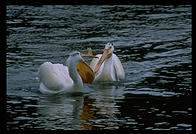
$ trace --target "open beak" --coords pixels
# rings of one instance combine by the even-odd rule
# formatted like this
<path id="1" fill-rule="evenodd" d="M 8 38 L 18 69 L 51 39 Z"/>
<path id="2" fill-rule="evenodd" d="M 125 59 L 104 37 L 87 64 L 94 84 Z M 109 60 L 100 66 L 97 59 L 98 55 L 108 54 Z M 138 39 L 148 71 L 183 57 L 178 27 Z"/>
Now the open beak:
<path id="1" fill-rule="evenodd" d="M 95 58 L 99 58 L 93 55 L 83 54 L 82 54 L 81 53 L 81 57 L 86 57 Z"/>
<path id="2" fill-rule="evenodd" d="M 93 55 L 92 50 L 91 48 L 87 48 L 88 53 L 86 54 L 81 54 L 81 57 L 86 57 L 95 58 L 99 58 L 97 56 Z"/>
<path id="3" fill-rule="evenodd" d="M 95 74 L 91 68 L 86 62 L 83 61 L 81 62 L 77 65 L 77 70 L 82 79 L 84 83 L 92 83 L 94 79 L 95 75 Z"/>
<path id="4" fill-rule="evenodd" d="M 111 47 L 109 48 L 104 50 L 104 51 L 102 55 L 95 68 L 95 73 L 97 73 L 102 64 L 105 60 L 105 59 L 110 57 L 112 55 L 110 54 L 109 53 L 111 49 Z"/>

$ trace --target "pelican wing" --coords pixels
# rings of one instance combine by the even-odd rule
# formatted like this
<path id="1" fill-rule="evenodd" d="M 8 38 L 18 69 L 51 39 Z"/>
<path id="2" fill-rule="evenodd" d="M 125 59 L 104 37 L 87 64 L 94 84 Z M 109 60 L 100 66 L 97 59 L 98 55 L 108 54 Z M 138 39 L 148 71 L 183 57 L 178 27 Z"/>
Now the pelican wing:
<path id="1" fill-rule="evenodd" d="M 72 85 L 73 83 L 73 82 L 69 75 L 68 69 L 67 67 L 62 65 L 63 64 L 53 64 L 50 62 L 44 62 L 46 63 L 42 64 L 39 70 L 39 72 L 40 82 L 48 89 L 59 90 L 63 88 L 64 87 L 68 87 Z"/>
<path id="2" fill-rule="evenodd" d="M 119 59 L 116 55 L 116 54 L 113 53 L 113 56 L 114 68 L 116 72 L 117 78 L 119 80 L 121 80 L 125 78 L 125 73 L 122 65 L 120 60 Z"/>

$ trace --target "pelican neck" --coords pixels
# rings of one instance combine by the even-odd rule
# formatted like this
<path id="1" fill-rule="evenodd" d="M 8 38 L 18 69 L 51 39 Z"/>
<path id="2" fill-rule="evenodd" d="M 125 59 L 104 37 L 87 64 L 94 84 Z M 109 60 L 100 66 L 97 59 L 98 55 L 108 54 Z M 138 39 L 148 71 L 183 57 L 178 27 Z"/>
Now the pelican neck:
<path id="1" fill-rule="evenodd" d="M 73 87 L 78 88 L 82 88 L 83 87 L 83 83 L 81 78 L 77 71 L 77 64 L 79 63 L 75 63 L 71 64 L 68 66 L 69 74 L 73 81 Z"/>

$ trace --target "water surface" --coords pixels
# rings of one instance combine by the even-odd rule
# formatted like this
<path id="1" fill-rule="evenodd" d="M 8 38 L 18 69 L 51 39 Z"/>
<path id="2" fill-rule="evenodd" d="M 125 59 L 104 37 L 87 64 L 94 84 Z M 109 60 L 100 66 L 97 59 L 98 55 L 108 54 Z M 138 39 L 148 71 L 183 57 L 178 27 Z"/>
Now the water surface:
<path id="1" fill-rule="evenodd" d="M 10 6 L 7 6 L 7 56 L 6 60 L 7 74 L 7 125 L 6 123 L 7 130 L 18 129 L 59 130 L 93 130 L 108 129 L 113 130 L 118 129 L 141 130 L 192 130 L 192 7 L 183 5 L 179 6 L 154 6 L 150 5 L 104 6 L 73 6 L 69 5 L 47 6 Z M 53 63 L 60 63 L 65 64 L 68 55 L 75 50 L 85 53 L 87 48 L 91 47 L 94 54 L 102 53 L 104 46 L 108 42 L 112 42 L 115 47 L 115 53 L 122 62 L 126 75 L 125 80 L 118 82 L 95 82 L 91 84 L 84 84 L 84 93 L 75 95 L 61 95 L 49 96 L 42 94 L 38 91 L 39 83 L 36 79 L 39 66 L 44 62 L 49 61 Z M 84 59 L 89 63 L 91 59 Z"/>

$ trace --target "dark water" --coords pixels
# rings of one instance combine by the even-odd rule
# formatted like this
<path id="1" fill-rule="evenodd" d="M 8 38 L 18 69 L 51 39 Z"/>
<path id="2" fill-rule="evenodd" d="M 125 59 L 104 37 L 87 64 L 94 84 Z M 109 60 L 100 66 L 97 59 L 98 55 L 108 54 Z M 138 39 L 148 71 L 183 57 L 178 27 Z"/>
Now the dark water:
<path id="1" fill-rule="evenodd" d="M 192 6 L 142 6 L 138 5 L 122 6 L 64 6 L 60 5 L 56 6 L 10 6 L 7 6 L 7 109 L 7 130 L 16 129 L 41 129 L 54 130 L 58 129 L 69 130 L 121 129 L 138 130 L 192 130 Z M 86 48 L 91 47 L 95 55 L 101 53 L 104 47 L 107 42 L 112 42 L 115 46 L 115 52 L 120 59 L 125 69 L 126 77 L 124 81 L 118 82 L 109 82 L 86 84 L 84 86 L 84 93 L 75 95 L 62 95 L 48 96 L 41 94 L 38 90 L 39 84 L 36 79 L 39 66 L 45 61 L 49 61 L 55 63 L 65 63 L 69 53 L 76 50 L 86 54 Z M 88 63 L 92 59 L 85 59 Z"/>

